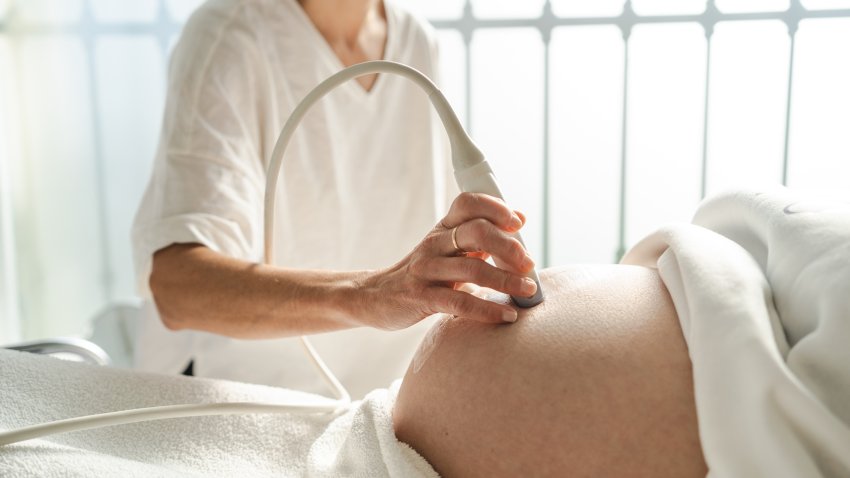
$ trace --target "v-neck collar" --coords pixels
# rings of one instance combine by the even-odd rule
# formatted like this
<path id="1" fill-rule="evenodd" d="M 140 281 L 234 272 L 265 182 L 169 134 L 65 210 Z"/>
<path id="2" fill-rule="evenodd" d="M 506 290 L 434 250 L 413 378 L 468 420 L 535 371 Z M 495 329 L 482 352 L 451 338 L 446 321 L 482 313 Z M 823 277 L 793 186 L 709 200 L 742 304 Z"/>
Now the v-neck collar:
<path id="1" fill-rule="evenodd" d="M 331 46 L 312 21 L 297 0 L 290 0 L 302 24 L 313 38 L 317 48 L 326 63 L 332 68 L 334 73 L 346 68 Z M 382 60 L 391 59 L 394 50 L 397 27 L 394 15 L 388 2 L 384 1 L 383 6 L 387 24 L 387 31 Z M 384 83 L 385 74 L 378 74 L 376 80 L 368 91 L 357 80 L 352 80 L 340 86 L 349 90 L 361 98 L 368 98 L 376 96 L 378 91 Z"/>

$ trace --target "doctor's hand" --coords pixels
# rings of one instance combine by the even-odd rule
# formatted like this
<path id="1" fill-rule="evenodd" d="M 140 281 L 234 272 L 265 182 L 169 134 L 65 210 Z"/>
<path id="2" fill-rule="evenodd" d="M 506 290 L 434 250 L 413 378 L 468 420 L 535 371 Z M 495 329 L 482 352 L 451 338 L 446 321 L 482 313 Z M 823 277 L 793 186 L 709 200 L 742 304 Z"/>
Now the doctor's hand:
<path id="1" fill-rule="evenodd" d="M 464 283 L 470 283 L 514 296 L 531 297 L 536 291 L 536 283 L 523 276 L 534 268 L 534 263 L 518 240 L 511 235 L 524 225 L 524 217 L 506 206 L 501 200 L 484 194 L 462 193 L 454 201 L 447 215 L 416 247 L 410 254 L 389 269 L 376 271 L 365 278 L 361 284 L 365 302 L 361 304 L 368 313 L 369 326 L 393 330 L 407 327 L 434 313 L 442 312 L 477 321 L 491 323 L 514 322 L 518 316 L 516 310 L 509 305 L 497 303 L 480 298 L 460 289 Z M 493 266 L 484 260 L 491 255 L 501 267 Z"/>

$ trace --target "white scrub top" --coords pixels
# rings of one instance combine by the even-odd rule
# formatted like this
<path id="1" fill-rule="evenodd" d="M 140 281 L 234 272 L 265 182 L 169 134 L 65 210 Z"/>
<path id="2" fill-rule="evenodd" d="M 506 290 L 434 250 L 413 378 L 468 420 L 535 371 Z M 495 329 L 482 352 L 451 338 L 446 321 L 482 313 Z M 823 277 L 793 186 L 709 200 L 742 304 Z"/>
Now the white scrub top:
<path id="1" fill-rule="evenodd" d="M 194 359 L 194 375 L 266 384 L 316 392 L 327 390 L 295 339 L 239 340 L 203 332 L 166 330 L 157 316 L 148 287 L 152 253 L 173 243 L 200 243 L 216 251 L 250 261 L 262 261 L 262 210 L 267 162 L 284 121 L 297 104 L 314 86 L 344 66 L 295 0 L 211 0 L 191 17 L 171 58 L 166 111 L 153 173 L 134 223 L 133 242 L 139 287 L 147 302 L 136 349 L 136 362 L 139 369 L 178 374 Z M 381 74 L 368 93 L 356 80 L 346 83 L 320 101 L 306 117 L 286 152 L 277 194 L 275 240 L 276 264 L 288 268 L 351 270 L 386 267 L 404 258 L 446 212 L 456 192 L 447 152 L 446 139 L 425 95 L 406 79 Z M 428 324 L 423 323 L 403 331 L 388 332 L 362 328 L 313 336 L 314 345 L 355 398 L 402 376 Z M 436 46 L 432 29 L 391 3 L 385 2 L 388 30 L 385 58 L 411 65 L 434 79 L 436 75 Z"/>

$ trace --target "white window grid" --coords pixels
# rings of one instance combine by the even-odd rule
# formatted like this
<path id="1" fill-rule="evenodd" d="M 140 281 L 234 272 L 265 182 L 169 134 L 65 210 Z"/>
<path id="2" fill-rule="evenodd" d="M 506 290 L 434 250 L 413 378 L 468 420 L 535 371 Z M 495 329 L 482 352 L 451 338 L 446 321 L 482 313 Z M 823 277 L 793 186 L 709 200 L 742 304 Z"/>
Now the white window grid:
<path id="1" fill-rule="evenodd" d="M 626 250 L 627 183 L 626 179 L 628 160 L 626 137 L 628 133 L 629 51 L 629 38 L 634 26 L 645 24 L 697 23 L 703 27 L 707 41 L 703 128 L 702 135 L 702 155 L 700 196 L 706 197 L 706 173 L 708 165 L 707 142 L 708 138 L 712 36 L 716 25 L 721 22 L 764 20 L 777 20 L 785 23 L 790 39 L 788 84 L 786 96 L 784 146 L 782 168 L 782 184 L 786 186 L 788 177 L 788 152 L 793 86 L 795 41 L 799 23 L 804 19 L 850 17 L 850 9 L 832 9 L 810 10 L 804 7 L 800 0 L 790 0 L 789 8 L 783 11 L 744 12 L 738 13 L 722 12 L 717 6 L 715 0 L 707 0 L 705 11 L 695 14 L 667 15 L 637 15 L 630 0 L 626 0 L 621 14 L 615 17 L 563 17 L 555 15 L 550 0 L 545 0 L 540 17 L 533 18 L 505 19 L 484 19 L 476 17 L 471 1 L 466 0 L 461 18 L 450 20 L 431 20 L 432 24 L 439 29 L 454 30 L 462 35 L 467 60 L 465 76 L 466 117 L 467 127 L 471 127 L 472 114 L 471 109 L 472 84 L 470 67 L 471 45 L 473 34 L 477 31 L 490 28 L 534 28 L 540 33 L 543 44 L 543 127 L 542 132 L 543 166 L 541 190 L 543 209 L 543 253 L 542 262 L 545 267 L 551 264 L 550 217 L 551 202 L 548 178 L 550 169 L 550 112 L 549 108 L 551 55 L 549 49 L 553 30 L 559 27 L 594 26 L 611 25 L 620 28 L 625 48 L 624 65 L 620 184 L 619 189 L 618 242 L 615 260 L 619 260 Z"/>
<path id="2" fill-rule="evenodd" d="M 452 19 L 433 19 L 432 24 L 439 30 L 455 31 L 461 35 L 465 52 L 465 119 L 469 127 L 473 117 L 471 109 L 472 86 L 470 66 L 473 54 L 470 45 L 476 32 L 490 29 L 531 28 L 539 32 L 543 45 L 543 127 L 541 131 L 543 182 L 540 186 L 543 225 L 541 265 L 549 265 L 551 261 L 550 221 L 551 195 L 548 179 L 551 166 L 550 149 L 550 42 L 553 30 L 563 27 L 605 25 L 617 27 L 622 34 L 625 48 L 624 63 L 622 127 L 617 250 L 612 253 L 612 259 L 620 258 L 626 249 L 627 185 L 626 177 L 629 158 L 626 146 L 626 137 L 630 127 L 627 113 L 629 85 L 629 38 L 635 25 L 686 23 L 701 25 L 707 39 L 706 74 L 702 143 L 701 195 L 706 195 L 706 170 L 708 166 L 707 141 L 709 133 L 709 99 L 712 91 L 710 82 L 712 37 L 715 25 L 721 22 L 776 20 L 786 25 L 790 39 L 789 63 L 786 101 L 782 182 L 786 183 L 788 175 L 788 142 L 792 104 L 795 42 L 798 25 L 802 20 L 820 18 L 850 18 L 850 8 L 807 9 L 800 0 L 790 0 L 787 10 L 738 13 L 721 11 L 713 0 L 708 0 L 702 13 L 674 15 L 637 15 L 631 1 L 626 1 L 620 15 L 601 17 L 566 17 L 556 15 L 549 0 L 544 1 L 540 16 L 532 18 L 482 18 L 476 15 L 471 0 L 466 0 L 460 17 Z M 91 2 L 84 0 L 80 19 L 74 23 L 53 25 L 21 24 L 12 21 L 13 11 L 0 20 L 0 36 L 17 37 L 61 34 L 74 36 L 82 41 L 85 48 L 91 101 L 96 104 L 98 87 L 94 50 L 98 39 L 113 35 L 154 37 L 165 60 L 184 23 L 172 15 L 164 0 L 158 0 L 156 17 L 152 20 L 140 22 L 129 21 L 105 22 L 97 20 Z M 92 104 L 92 115 L 100 216 L 100 234 L 105 248 L 102 277 L 103 295 L 111 300 L 117 295 L 112 290 L 114 268 L 110 262 L 109 222 L 106 208 L 105 177 L 102 122 L 97 105 Z M 14 265 L 3 260 L 5 280 L 8 284 L 10 274 L 14 274 Z M 4 255 L 14 261 L 14 253 Z M 9 210 L 7 203 L 0 211 Z M 9 248 L 9 241 L 4 241 L 4 247 Z M 7 197 L 0 205 L 9 202 Z M 2 224 L 9 224 L 7 217 Z"/>

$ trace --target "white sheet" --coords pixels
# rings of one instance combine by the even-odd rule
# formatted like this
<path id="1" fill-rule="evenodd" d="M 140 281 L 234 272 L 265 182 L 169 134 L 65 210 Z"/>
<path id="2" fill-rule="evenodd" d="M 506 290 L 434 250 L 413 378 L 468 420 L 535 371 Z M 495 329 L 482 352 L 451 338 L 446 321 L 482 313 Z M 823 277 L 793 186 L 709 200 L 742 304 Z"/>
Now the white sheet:
<path id="1" fill-rule="evenodd" d="M 624 257 L 623 262 L 657 267 L 674 300 L 693 364 L 696 399 L 701 441 L 711 476 L 722 477 L 846 477 L 850 476 L 850 203 L 813 200 L 781 188 L 765 192 L 730 192 L 705 201 L 696 214 L 692 225 L 667 226 L 640 242 Z"/>
<path id="2" fill-rule="evenodd" d="M 338 416 L 274 415 L 251 415 L 173 419 L 64 434 L 0 448 L 0 476 L 105 476 L 140 477 L 177 476 L 398 477 L 437 477 L 436 473 L 414 450 L 396 440 L 392 430 L 391 411 L 396 389 L 377 389 L 346 412 Z M 282 389 L 217 380 L 149 374 L 74 363 L 18 352 L 0 350 L 0 428 L 8 429 L 54 419 L 154 405 L 224 401 L 288 402 L 313 397 L 308 394 Z"/>
<path id="3" fill-rule="evenodd" d="M 701 442 L 712 477 L 850 477 L 850 203 L 812 202 L 780 188 L 766 193 L 739 192 L 720 195 L 702 204 L 693 223 L 664 227 L 634 247 L 623 262 L 657 266 L 674 300 L 692 360 Z M 393 437 L 389 412 L 396 395 L 393 390 L 376 390 L 345 415 L 333 417 L 263 415 L 195 418 L 163 421 L 65 435 L 0 449 L 0 475 L 65 476 L 80 475 L 166 476 L 178 473 L 208 476 L 437 476 L 423 458 Z M 53 361 L 47 358 L 0 350 L 0 427 L 8 428 L 50 419 L 157 404 L 231 400 L 287 401 L 303 395 L 292 391 L 229 382 L 141 374 Z"/>

